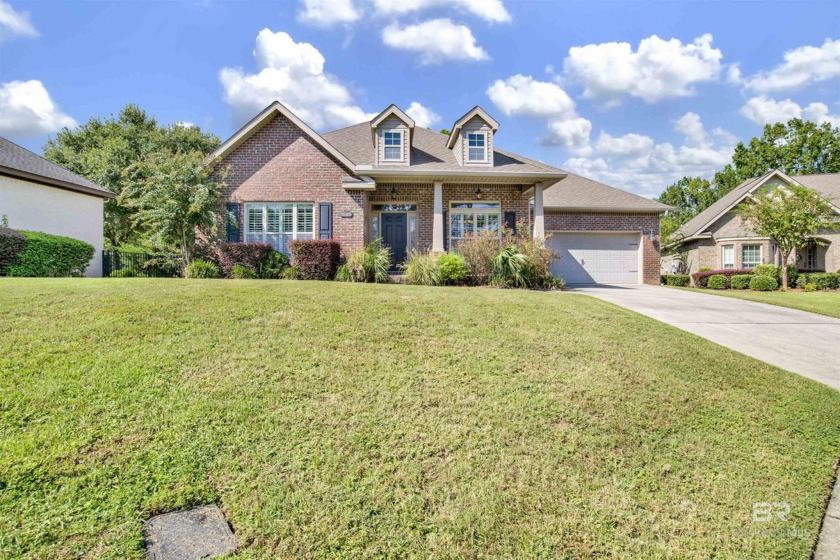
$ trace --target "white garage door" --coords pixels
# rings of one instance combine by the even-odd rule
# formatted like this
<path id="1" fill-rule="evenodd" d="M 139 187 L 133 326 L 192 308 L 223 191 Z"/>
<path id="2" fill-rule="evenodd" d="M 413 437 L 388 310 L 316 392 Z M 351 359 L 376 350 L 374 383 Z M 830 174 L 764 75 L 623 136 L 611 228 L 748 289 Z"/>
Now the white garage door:
<path id="1" fill-rule="evenodd" d="M 635 284 L 639 282 L 639 253 L 640 233 L 557 233 L 550 236 L 547 241 L 549 245 L 561 257 L 552 264 L 551 272 L 556 276 L 561 276 L 568 284 L 602 283 L 615 284 Z"/>

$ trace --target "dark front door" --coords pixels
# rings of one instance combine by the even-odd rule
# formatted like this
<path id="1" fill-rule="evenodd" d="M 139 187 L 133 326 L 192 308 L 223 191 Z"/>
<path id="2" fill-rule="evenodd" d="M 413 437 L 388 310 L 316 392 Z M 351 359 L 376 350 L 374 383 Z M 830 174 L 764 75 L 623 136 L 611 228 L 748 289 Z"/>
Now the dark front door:
<path id="1" fill-rule="evenodd" d="M 398 265 L 404 261 L 406 257 L 407 245 L 407 214 L 403 213 L 382 213 L 382 234 L 383 244 L 391 248 L 393 253 L 392 262 L 392 269 L 396 269 Z"/>

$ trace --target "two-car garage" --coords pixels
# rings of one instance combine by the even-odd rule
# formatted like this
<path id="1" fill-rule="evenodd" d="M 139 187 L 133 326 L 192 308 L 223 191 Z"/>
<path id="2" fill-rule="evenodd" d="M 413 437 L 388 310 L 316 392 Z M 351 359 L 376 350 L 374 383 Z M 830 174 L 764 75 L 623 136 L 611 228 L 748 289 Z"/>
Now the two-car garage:
<path id="1" fill-rule="evenodd" d="M 562 277 L 568 284 L 588 284 L 595 283 L 618 284 L 637 284 L 642 282 L 640 271 L 642 266 L 640 248 L 641 234 L 637 232 L 559 232 L 548 235 L 547 243 L 558 256 L 553 262 L 551 272 L 556 276 Z"/>

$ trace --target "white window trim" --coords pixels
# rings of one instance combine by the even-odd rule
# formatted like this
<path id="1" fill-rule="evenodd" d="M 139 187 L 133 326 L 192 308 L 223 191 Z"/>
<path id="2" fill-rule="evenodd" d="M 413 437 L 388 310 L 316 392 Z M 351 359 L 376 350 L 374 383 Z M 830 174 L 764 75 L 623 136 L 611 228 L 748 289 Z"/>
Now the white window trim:
<path id="1" fill-rule="evenodd" d="M 383 214 L 394 214 L 405 213 L 407 216 L 407 253 L 418 249 L 419 224 L 419 206 L 416 202 L 396 201 L 394 202 L 372 202 L 368 204 L 370 219 L 368 224 L 369 238 L 369 242 L 381 237 L 381 231 L 374 232 L 374 219 L 377 224 L 377 229 L 381 228 Z M 373 206 L 386 206 L 391 205 L 411 205 L 415 206 L 415 210 L 375 210 Z M 414 232 L 410 229 L 413 220 L 415 227 Z"/>
<path id="2" fill-rule="evenodd" d="M 383 130 L 381 139 L 382 143 L 382 161 L 393 162 L 405 162 L 405 136 L 404 131 L 398 130 Z M 386 148 L 394 148 L 398 146 L 386 146 L 385 141 L 385 134 L 395 134 L 399 135 L 400 145 L 399 144 L 400 152 L 400 158 L 386 158 Z"/>
<path id="3" fill-rule="evenodd" d="M 735 244 L 725 244 L 721 246 L 721 269 L 727 269 L 726 256 L 726 249 L 731 247 L 731 255 L 732 259 L 730 268 L 734 270 L 736 262 Z"/>
<path id="4" fill-rule="evenodd" d="M 303 239 L 315 239 L 315 202 L 251 202 L 245 204 L 244 214 L 245 220 L 243 235 L 243 239 L 247 244 L 249 236 L 260 235 L 262 238 L 261 243 L 270 243 L 267 240 L 267 235 L 291 236 L 292 240 L 298 240 L 300 235 L 310 236 Z M 269 206 L 290 206 L 293 208 L 292 219 L 292 232 L 267 232 L 268 220 L 267 210 Z M 298 224 L 299 207 L 310 207 L 312 211 L 312 232 L 307 232 L 299 231 Z M 256 207 L 262 208 L 262 233 L 250 232 L 250 209 Z M 281 229 L 282 231 L 282 215 L 281 217 Z M 279 252 L 280 248 L 275 247 Z"/>
<path id="5" fill-rule="evenodd" d="M 465 139 L 466 148 L 465 161 L 469 164 L 474 164 L 487 163 L 489 160 L 489 136 L 487 132 L 466 132 Z M 484 158 L 479 160 L 477 159 L 469 159 L 470 152 L 469 139 L 470 135 L 476 135 L 483 136 L 484 140 L 484 144 L 483 148 L 484 152 Z"/>
<path id="6" fill-rule="evenodd" d="M 448 206 L 448 236 L 449 248 L 453 247 L 453 240 L 460 240 L 467 237 L 454 237 L 452 234 L 452 217 L 456 214 L 470 214 L 474 216 L 478 214 L 491 215 L 498 215 L 498 236 L 500 241 L 504 225 L 502 210 L 500 201 L 492 200 L 485 201 L 483 200 L 451 200 Z M 498 208 L 476 208 L 462 209 L 452 208 L 456 204 L 497 204 Z"/>
<path id="7" fill-rule="evenodd" d="M 759 254 L 757 263 L 751 268 L 755 268 L 755 266 L 762 264 L 764 260 L 763 251 L 763 245 L 756 243 L 745 243 L 740 246 L 741 268 L 746 268 L 744 261 L 744 251 L 746 247 L 753 247 L 757 246 L 759 249 Z"/>

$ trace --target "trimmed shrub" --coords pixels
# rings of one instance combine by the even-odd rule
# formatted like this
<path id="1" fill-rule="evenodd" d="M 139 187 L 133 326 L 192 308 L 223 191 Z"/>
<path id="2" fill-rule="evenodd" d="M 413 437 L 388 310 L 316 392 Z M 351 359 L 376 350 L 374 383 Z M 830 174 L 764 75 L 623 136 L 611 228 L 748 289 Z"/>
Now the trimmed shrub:
<path id="1" fill-rule="evenodd" d="M 690 278 L 688 275 L 678 274 L 670 274 L 665 276 L 665 284 L 669 286 L 686 287 L 690 284 Z"/>
<path id="2" fill-rule="evenodd" d="M 340 254 L 340 243 L 330 240 L 295 240 L 290 243 L 293 264 L 298 270 L 298 278 L 308 280 L 329 280 L 334 277 L 339 264 Z"/>
<path id="3" fill-rule="evenodd" d="M 442 284 L 442 279 L 440 273 L 437 259 L 432 254 L 412 251 L 408 258 L 400 267 L 404 272 L 407 283 L 411 284 L 429 286 L 436 286 Z"/>
<path id="4" fill-rule="evenodd" d="M 803 288 L 805 292 L 814 292 L 818 289 L 817 288 L 816 284 L 812 283 L 806 283 L 808 284 L 804 284 L 804 288 Z"/>
<path id="5" fill-rule="evenodd" d="M 779 268 L 772 264 L 759 264 L 753 268 L 753 274 L 758 275 L 771 276 L 778 279 L 780 273 Z"/>
<path id="6" fill-rule="evenodd" d="M 43 277 L 76 277 L 83 276 L 84 272 L 94 255 L 94 246 L 76 239 L 39 232 L 20 230 L 27 240 L 26 248 L 18 255 L 16 262 L 9 264 L 6 272 L 10 276 Z"/>
<path id="7" fill-rule="evenodd" d="M 130 268 L 124 268 L 122 269 L 114 270 L 109 274 L 108 278 L 131 278 L 138 277 L 138 273 L 134 270 Z"/>
<path id="8" fill-rule="evenodd" d="M 705 288 L 708 278 L 717 274 L 723 275 L 729 278 L 735 275 L 752 274 L 752 269 L 717 269 L 719 270 L 706 271 L 694 273 L 691 276 L 694 286 L 697 287 Z"/>
<path id="9" fill-rule="evenodd" d="M 815 284 L 818 290 L 831 290 L 840 288 L 840 276 L 836 273 L 811 273 L 807 275 L 808 279 L 808 283 L 812 283 Z"/>
<path id="10" fill-rule="evenodd" d="M 748 289 L 750 286 L 751 279 L 753 275 L 744 274 L 742 275 L 735 275 L 731 277 L 730 282 L 730 287 L 733 289 Z"/>
<path id="11" fill-rule="evenodd" d="M 255 275 L 264 278 L 279 278 L 280 270 L 290 264 L 287 256 L 275 250 L 269 243 L 238 243 L 222 242 L 217 249 L 217 259 L 222 270 L 226 276 L 231 276 L 232 268 L 237 264 L 254 271 Z"/>
<path id="12" fill-rule="evenodd" d="M 710 267 L 700 267 L 699 270 L 699 272 L 707 272 L 712 271 L 712 268 Z"/>
<path id="13" fill-rule="evenodd" d="M 796 265 L 790 264 L 787 266 L 788 274 L 788 287 L 796 287 L 797 283 L 799 272 Z M 781 283 L 781 278 L 779 278 L 779 279 Z"/>
<path id="14" fill-rule="evenodd" d="M 763 275 L 753 275 L 751 278 L 749 288 L 754 291 L 772 291 L 778 289 L 778 282 L 773 276 Z"/>
<path id="15" fill-rule="evenodd" d="M 376 239 L 364 248 L 349 255 L 345 263 L 338 267 L 335 280 L 349 282 L 386 283 L 390 282 L 389 270 L 391 265 L 392 251 L 390 247 L 383 246 L 380 239 Z"/>
<path id="16" fill-rule="evenodd" d="M 242 265 L 236 264 L 231 269 L 230 277 L 234 279 L 254 279 L 258 277 L 255 271 L 249 268 Z"/>
<path id="17" fill-rule="evenodd" d="M 0 227 L 0 276 L 6 275 L 8 266 L 16 261 L 27 245 L 27 238 L 21 233 L 15 230 L 4 227 Z"/>
<path id="18" fill-rule="evenodd" d="M 221 274 L 221 271 L 219 266 L 213 262 L 201 259 L 196 259 L 185 268 L 184 274 L 185 278 L 189 278 L 198 279 L 196 278 L 208 279 L 219 278 Z"/>
<path id="19" fill-rule="evenodd" d="M 437 260 L 437 265 L 440 276 L 440 280 L 443 285 L 462 285 L 469 279 L 469 270 L 467 267 L 465 259 L 462 255 L 455 253 L 448 253 L 439 256 Z"/>
<path id="20" fill-rule="evenodd" d="M 283 269 L 280 274 L 281 278 L 291 280 L 295 280 L 299 278 L 299 271 L 296 267 L 290 266 Z"/>
<path id="21" fill-rule="evenodd" d="M 709 277 L 707 281 L 707 288 L 712 289 L 728 289 L 728 278 L 724 275 L 720 274 L 716 274 Z"/>

